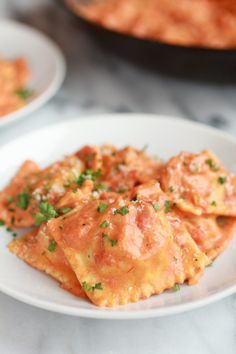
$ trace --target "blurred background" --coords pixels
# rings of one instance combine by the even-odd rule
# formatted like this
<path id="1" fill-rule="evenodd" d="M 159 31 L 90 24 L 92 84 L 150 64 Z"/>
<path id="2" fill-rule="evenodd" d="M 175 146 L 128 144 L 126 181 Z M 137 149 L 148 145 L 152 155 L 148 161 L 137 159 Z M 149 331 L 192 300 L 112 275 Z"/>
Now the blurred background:
<path id="1" fill-rule="evenodd" d="M 141 112 L 176 116 L 205 123 L 236 135 L 236 0 L 112 0 L 95 4 L 91 2 L 86 6 L 86 0 L 0 0 L 0 21 L 5 18 L 12 19 L 29 25 L 46 34 L 58 44 L 65 56 L 67 64 L 67 71 L 64 83 L 56 95 L 44 106 L 32 114 L 0 130 L 0 145 L 10 141 L 23 134 L 54 123 L 76 117 L 89 116 L 93 114 L 111 112 Z M 10 354 L 54 353 L 61 354 L 85 353 L 110 354 L 128 353 L 132 349 L 135 354 L 163 353 L 167 354 L 182 353 L 220 354 L 227 349 L 227 354 L 235 354 L 236 295 L 202 309 L 172 317 L 132 321 L 102 321 L 71 317 L 45 311 L 25 305 L 0 293 L 1 316 L 0 325 L 0 352 Z"/>
<path id="2" fill-rule="evenodd" d="M 77 14 L 84 17 L 88 16 L 78 12 L 76 0 L 68 0 L 66 5 L 63 0 L 2 0 L 0 4 L 0 16 L 14 19 L 33 26 L 51 37 L 61 48 L 66 58 L 67 64 L 67 74 L 63 86 L 56 96 L 44 107 L 34 114 L 34 120 L 29 117 L 0 132 L 1 143 L 17 134 L 65 119 L 69 117 L 100 112 L 145 112 L 178 116 L 205 123 L 236 134 L 235 110 L 236 106 L 236 55 L 233 49 L 236 34 L 230 37 L 227 32 L 227 41 L 222 36 L 221 41 L 213 40 L 217 34 L 222 32 L 222 27 L 217 33 L 211 28 L 213 35 L 205 40 L 204 31 L 194 37 L 194 31 L 188 22 L 182 32 L 167 39 L 159 34 L 150 40 L 150 32 L 142 34 L 142 39 L 138 38 L 132 31 L 132 26 L 127 36 L 127 28 L 121 20 L 117 22 L 121 15 L 125 18 L 126 11 L 122 9 L 121 13 L 110 12 L 116 15 L 115 19 L 111 19 L 110 31 L 105 30 L 104 26 L 109 28 L 106 15 L 98 26 L 87 22 Z M 173 27 L 173 21 L 165 23 L 166 29 Z M 219 28 L 219 13 L 216 13 L 216 28 Z M 193 31 L 193 36 L 184 37 L 183 33 L 189 33 Z M 155 17 L 152 13 L 144 22 Z M 144 8 L 151 2 L 135 1 L 145 3 Z M 132 0 L 131 5 L 131 10 L 136 2 Z M 197 3 L 206 3 L 209 1 L 203 0 Z M 223 1 L 213 1 L 213 3 L 219 4 Z M 98 23 L 99 13 L 94 21 Z M 207 24 L 208 18 L 204 12 L 205 19 Z M 232 32 L 234 28 L 228 28 Z M 178 18 L 177 24 L 181 22 Z"/>

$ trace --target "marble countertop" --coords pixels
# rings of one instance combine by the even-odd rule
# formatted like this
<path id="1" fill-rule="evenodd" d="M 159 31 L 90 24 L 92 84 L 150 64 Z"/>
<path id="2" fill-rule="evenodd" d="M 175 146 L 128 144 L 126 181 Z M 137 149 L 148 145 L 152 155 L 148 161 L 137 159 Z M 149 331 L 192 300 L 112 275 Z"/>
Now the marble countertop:
<path id="1" fill-rule="evenodd" d="M 235 71 L 232 66 L 232 74 L 226 67 L 219 68 L 219 80 L 214 79 L 200 80 L 191 80 L 183 74 L 178 76 L 158 69 L 158 61 L 155 70 L 128 60 L 101 44 L 92 33 L 63 7 L 60 1 L 40 0 L 10 0 L 2 0 L 0 6 L 0 18 L 9 17 L 30 24 L 46 33 L 60 45 L 66 56 L 68 67 L 67 77 L 60 91 L 48 104 L 32 115 L 1 130 L 0 135 L 0 145 L 5 143 L 26 132 L 67 119 L 102 112 L 147 112 L 161 114 L 175 115 L 203 122 L 212 125 L 236 135 L 236 122 L 235 118 L 236 104 L 236 88 Z M 75 354 L 150 354 L 154 353 L 173 354 L 220 354 L 224 352 L 231 354 L 236 354 L 236 295 L 206 307 L 184 314 L 163 318 L 129 321 L 107 321 L 76 318 L 52 313 L 26 305 L 0 293 L 0 354 Z M 225 78 L 221 76 L 225 69 L 229 71 Z M 176 58 L 172 58 L 171 65 L 176 63 Z M 184 73 L 185 64 L 183 63 L 182 68 Z"/>

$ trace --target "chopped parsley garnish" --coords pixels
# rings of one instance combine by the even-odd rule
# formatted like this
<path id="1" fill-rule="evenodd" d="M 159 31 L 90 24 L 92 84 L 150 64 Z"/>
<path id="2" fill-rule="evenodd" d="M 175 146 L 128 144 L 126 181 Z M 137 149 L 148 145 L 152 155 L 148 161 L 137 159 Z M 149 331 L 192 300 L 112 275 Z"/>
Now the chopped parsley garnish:
<path id="1" fill-rule="evenodd" d="M 117 240 L 112 239 L 110 240 L 111 244 L 112 247 L 116 245 L 117 244 Z"/>
<path id="2" fill-rule="evenodd" d="M 119 214 L 123 216 L 129 213 L 129 210 L 127 206 L 124 206 L 119 209 L 116 209 L 114 212 L 114 214 Z"/>
<path id="3" fill-rule="evenodd" d="M 17 207 L 18 207 L 23 210 L 26 210 L 28 207 L 30 198 L 28 193 L 24 192 L 23 192 L 19 194 L 18 194 L 17 198 L 17 202 L 16 203 Z"/>
<path id="4" fill-rule="evenodd" d="M 60 213 L 65 214 L 71 211 L 72 209 L 68 207 L 63 207 L 65 208 L 61 208 L 59 211 Z"/>
<path id="5" fill-rule="evenodd" d="M 152 205 L 155 211 L 161 210 L 160 209 L 160 207 L 158 203 L 157 202 L 153 202 Z"/>
<path id="6" fill-rule="evenodd" d="M 17 233 L 10 227 L 6 227 L 6 231 L 12 234 L 12 237 L 16 237 L 17 235 Z"/>
<path id="7" fill-rule="evenodd" d="M 104 233 L 103 232 L 102 236 L 104 239 L 110 242 L 112 247 L 116 245 L 117 244 L 117 240 L 111 239 L 108 234 Z"/>
<path id="8" fill-rule="evenodd" d="M 103 290 L 102 284 L 100 283 L 96 283 L 93 288 L 93 290 L 97 289 L 98 290 Z"/>
<path id="9" fill-rule="evenodd" d="M 212 159 L 208 159 L 205 161 L 207 165 L 211 168 L 212 168 L 216 165 L 215 164 Z"/>
<path id="10" fill-rule="evenodd" d="M 212 201 L 211 204 L 213 206 L 217 206 L 217 205 L 216 201 Z"/>
<path id="11" fill-rule="evenodd" d="M 174 189 L 173 186 L 170 186 L 168 189 L 168 191 L 172 193 L 173 191 L 174 193 Z"/>
<path id="12" fill-rule="evenodd" d="M 106 220 L 105 220 L 98 226 L 101 228 L 105 228 L 109 226 L 109 222 Z"/>
<path id="13" fill-rule="evenodd" d="M 46 220 L 45 216 L 41 213 L 36 213 L 35 216 L 35 224 L 36 226 L 40 226 L 42 222 L 46 221 Z"/>
<path id="14" fill-rule="evenodd" d="M 51 240 L 48 246 L 48 251 L 52 253 L 55 251 L 57 245 L 55 240 Z"/>
<path id="15" fill-rule="evenodd" d="M 103 213 L 108 207 L 108 205 L 103 202 L 100 202 L 97 208 L 97 210 L 99 213 Z"/>
<path id="16" fill-rule="evenodd" d="M 85 281 L 83 282 L 82 283 L 82 287 L 85 292 L 87 292 L 97 290 L 103 290 L 102 283 L 98 282 L 100 283 L 97 283 L 93 286 L 87 282 Z"/>
<path id="17" fill-rule="evenodd" d="M 77 181 L 76 181 L 79 186 L 82 186 L 84 182 L 87 178 L 86 178 L 85 174 L 81 174 L 78 178 Z"/>
<path id="18" fill-rule="evenodd" d="M 211 170 L 216 171 L 218 170 L 218 168 L 215 163 L 212 159 L 208 159 L 205 161 L 207 165 L 208 165 Z"/>
<path id="19" fill-rule="evenodd" d="M 88 283 L 85 281 L 83 282 L 82 283 L 82 287 L 85 292 L 91 291 L 92 290 L 92 286 Z"/>
<path id="20" fill-rule="evenodd" d="M 21 88 L 17 90 L 15 91 L 17 92 L 15 92 L 17 96 L 19 96 L 21 99 L 26 100 L 33 95 L 33 91 L 26 88 Z"/>
<path id="21" fill-rule="evenodd" d="M 180 290 L 180 285 L 179 284 L 175 284 L 173 288 L 172 289 L 173 292 L 176 292 Z"/>
<path id="22" fill-rule="evenodd" d="M 35 222 L 36 226 L 38 226 L 43 222 L 45 222 L 51 219 L 56 217 L 58 215 L 56 211 L 52 205 L 46 202 L 41 202 L 39 206 L 40 210 L 40 212 L 36 213 L 35 216 Z"/>
<path id="23" fill-rule="evenodd" d="M 169 200 L 166 200 L 164 203 L 164 212 L 167 213 L 171 212 L 171 204 Z"/>
<path id="24" fill-rule="evenodd" d="M 90 170 L 92 169 L 88 169 L 86 170 L 78 177 L 77 181 L 76 181 L 79 186 L 82 186 L 85 180 L 90 180 L 95 181 L 96 179 L 97 178 L 101 176 L 101 171 L 100 169 L 96 171 Z"/>
<path id="25" fill-rule="evenodd" d="M 53 218 L 57 216 L 57 213 L 52 205 L 46 202 L 41 202 L 40 205 L 40 211 L 46 216 L 48 220 Z"/>
<path id="26" fill-rule="evenodd" d="M 0 219 L 0 226 L 4 226 L 5 224 L 4 220 Z"/>
<path id="27" fill-rule="evenodd" d="M 8 226 L 7 228 L 6 226 L 6 231 L 12 234 L 13 237 L 16 237 L 17 235 L 17 234 L 12 228 Z M 4 220 L 0 219 L 0 226 L 4 226 L 5 224 Z M 11 224 L 13 225 L 14 221 L 12 222 L 11 220 Z"/>
<path id="28" fill-rule="evenodd" d="M 7 196 L 7 200 L 8 204 L 12 203 L 14 201 L 14 197 L 12 196 Z"/>
<path id="29" fill-rule="evenodd" d="M 218 179 L 218 183 L 223 185 L 226 181 L 226 177 L 220 176 Z"/>
<path id="30" fill-rule="evenodd" d="M 11 227 L 7 226 L 5 230 L 10 233 L 11 233 L 12 237 L 16 237 L 17 235 L 17 234 Z M 0 220 L 0 226 L 4 226 L 5 224 L 6 223 L 2 220 Z"/>

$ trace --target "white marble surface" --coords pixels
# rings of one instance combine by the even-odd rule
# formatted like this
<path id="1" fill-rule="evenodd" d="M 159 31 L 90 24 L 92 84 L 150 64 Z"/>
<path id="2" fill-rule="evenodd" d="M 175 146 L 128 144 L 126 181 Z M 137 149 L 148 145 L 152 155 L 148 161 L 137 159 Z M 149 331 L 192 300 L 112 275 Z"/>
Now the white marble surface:
<path id="1" fill-rule="evenodd" d="M 59 43 L 66 55 L 68 67 L 67 77 L 61 90 L 47 105 L 34 114 L 0 131 L 0 145 L 5 143 L 26 132 L 34 130 L 40 127 L 73 117 L 100 112 L 146 112 L 177 115 L 217 126 L 236 135 L 235 111 L 236 107 L 236 87 L 234 79 L 219 83 L 189 81 L 171 76 L 162 72 L 149 70 L 145 67 L 139 67 L 118 58 L 115 54 L 100 46 L 88 32 L 56 1 L 44 0 L 0 0 L 0 17 L 14 18 L 31 24 L 47 33 Z M 173 354 L 219 354 L 223 353 L 236 354 L 236 295 L 212 305 L 181 315 L 164 318 L 136 321 L 104 321 L 69 317 L 44 311 L 21 303 L 0 293 L 0 354 L 95 354 L 150 354 L 154 353 Z"/>

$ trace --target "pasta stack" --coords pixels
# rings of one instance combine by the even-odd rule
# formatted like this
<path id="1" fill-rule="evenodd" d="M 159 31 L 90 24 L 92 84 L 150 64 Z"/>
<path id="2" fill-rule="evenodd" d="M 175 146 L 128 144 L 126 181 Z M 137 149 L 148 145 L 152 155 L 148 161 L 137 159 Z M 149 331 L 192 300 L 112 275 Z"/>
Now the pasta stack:
<path id="1" fill-rule="evenodd" d="M 236 223 L 236 177 L 227 171 L 219 160 L 211 151 L 205 150 L 198 153 L 183 152 L 164 162 L 147 155 L 145 149 L 139 150 L 130 146 L 120 149 L 108 144 L 98 147 L 89 145 L 42 170 L 34 161 L 25 161 L 13 179 L 0 194 L 0 213 L 1 223 L 12 229 L 31 228 L 21 237 L 14 238 L 9 245 L 9 250 L 33 267 L 43 271 L 57 280 L 62 288 L 99 306 L 112 307 L 141 300 L 169 289 L 178 290 L 181 284 L 196 284 L 204 270 L 225 248 L 231 239 Z"/>

